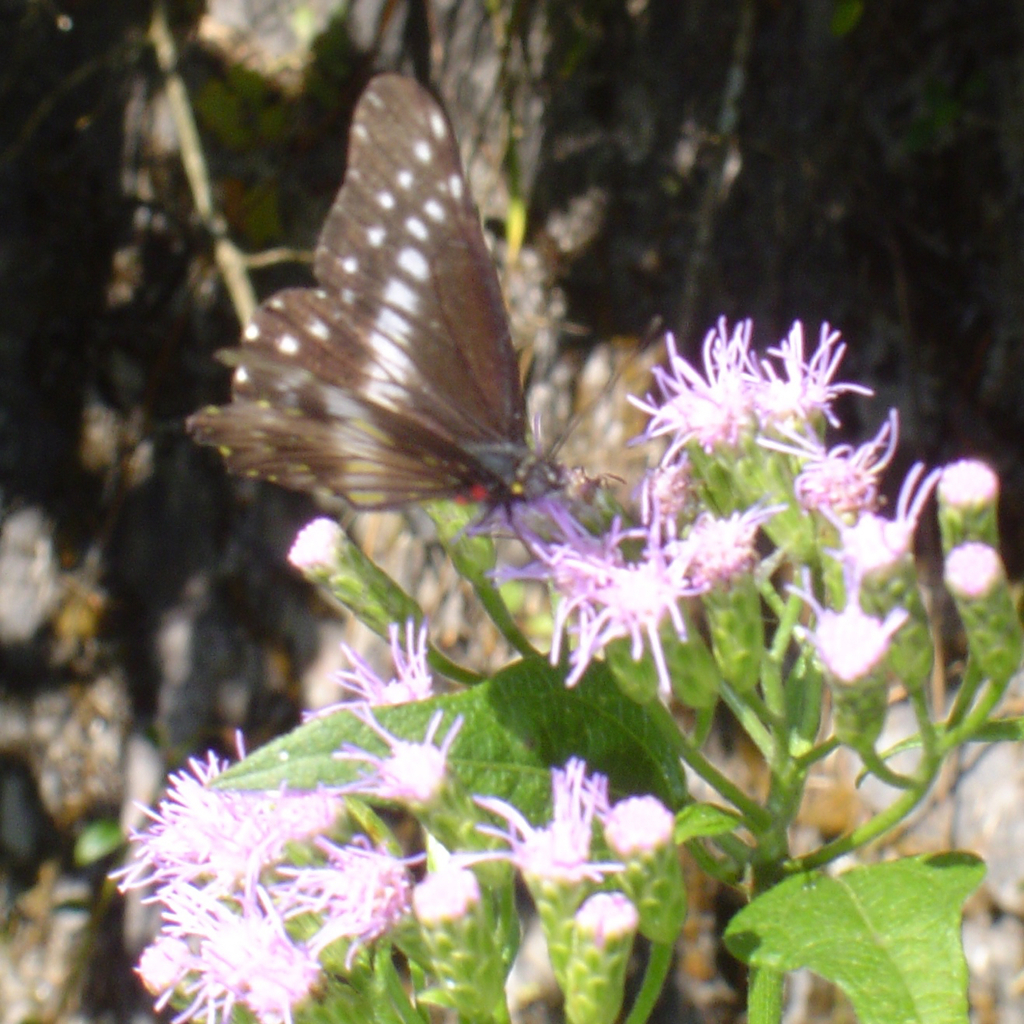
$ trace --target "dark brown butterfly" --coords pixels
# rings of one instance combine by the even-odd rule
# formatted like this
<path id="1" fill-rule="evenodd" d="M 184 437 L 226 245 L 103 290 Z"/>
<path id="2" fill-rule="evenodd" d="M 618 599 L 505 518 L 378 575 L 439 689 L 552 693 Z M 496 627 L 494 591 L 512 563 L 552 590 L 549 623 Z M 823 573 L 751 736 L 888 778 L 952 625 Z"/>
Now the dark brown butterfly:
<path id="1" fill-rule="evenodd" d="M 242 348 L 220 354 L 234 369 L 231 404 L 201 410 L 187 424 L 196 440 L 219 447 L 231 471 L 307 491 L 326 489 L 363 508 L 388 508 L 419 501 L 451 497 L 485 501 L 492 509 L 539 497 L 562 486 L 565 475 L 561 466 L 535 454 L 526 443 L 524 397 L 499 284 L 465 179 L 451 126 L 437 101 L 414 80 L 389 74 L 372 79 L 353 112 L 346 177 L 324 225 L 315 254 L 314 273 L 321 287 L 284 290 L 260 306 L 244 332 Z"/>

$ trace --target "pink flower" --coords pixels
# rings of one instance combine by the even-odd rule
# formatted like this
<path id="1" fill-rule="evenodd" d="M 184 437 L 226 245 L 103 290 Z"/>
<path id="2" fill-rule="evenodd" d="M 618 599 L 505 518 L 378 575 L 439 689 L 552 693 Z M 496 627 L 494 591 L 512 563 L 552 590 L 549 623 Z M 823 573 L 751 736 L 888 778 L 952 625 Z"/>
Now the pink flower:
<path id="1" fill-rule="evenodd" d="M 193 882 L 228 892 L 238 886 L 250 888 L 264 867 L 280 857 L 287 844 L 324 833 L 334 827 L 343 806 L 340 794 L 325 790 L 298 792 L 235 791 L 211 788 L 211 782 L 227 767 L 211 753 L 206 763 L 191 759 L 189 769 L 170 777 L 168 794 L 155 811 L 142 808 L 153 821 L 145 831 L 133 831 L 130 838 L 134 848 L 134 862 L 119 873 L 121 891 L 163 882 Z"/>
<path id="2" fill-rule="evenodd" d="M 489 826 L 480 826 L 480 831 L 507 841 L 510 849 L 506 856 L 528 881 L 553 881 L 572 886 L 587 881 L 600 882 L 607 872 L 619 870 L 621 865 L 613 863 L 591 863 L 589 858 L 595 818 L 607 813 L 607 779 L 599 773 L 587 778 L 585 762 L 572 758 L 564 768 L 552 770 L 553 813 L 550 824 L 544 828 L 534 828 L 514 806 L 498 798 L 477 797 L 476 802 L 481 808 L 507 820 L 508 827 L 505 831 Z M 498 854 L 483 854 L 474 859 L 494 859 Z"/>
<path id="3" fill-rule="evenodd" d="M 412 880 L 409 871 L 411 861 L 398 858 L 384 850 L 374 848 L 365 837 L 359 837 L 342 847 L 321 838 L 315 845 L 327 856 L 325 865 L 281 869 L 284 880 L 274 887 L 274 897 L 286 920 L 307 913 L 319 916 L 322 922 L 308 944 L 317 955 L 338 939 L 351 940 L 345 961 L 350 966 L 361 946 L 385 934 L 408 914 L 411 904 Z"/>
<path id="4" fill-rule="evenodd" d="M 505 574 L 547 579 L 560 598 L 555 616 L 551 663 L 557 665 L 566 629 L 576 637 L 576 645 L 570 656 L 571 670 L 565 682 L 570 688 L 580 680 L 592 660 L 614 639 L 628 637 L 632 642 L 634 660 L 639 660 L 646 644 L 657 666 L 662 693 L 670 692 L 670 680 L 660 634 L 662 623 L 669 622 L 679 638 L 686 639 L 686 626 L 679 608 L 679 598 L 698 592 L 687 577 L 687 550 L 679 541 L 662 542 L 660 516 L 646 528 L 623 530 L 618 522 L 613 523 L 606 535 L 597 539 L 576 526 L 561 539 L 549 542 L 538 537 L 530 537 L 530 547 L 537 559 L 533 565 Z M 647 540 L 638 558 L 627 558 L 625 550 L 641 539 Z"/>
<path id="5" fill-rule="evenodd" d="M 842 555 L 856 579 L 861 579 L 867 574 L 893 567 L 913 554 L 913 538 L 922 512 L 942 472 L 936 469 L 921 480 L 925 466 L 918 462 L 908 472 L 898 498 L 895 518 L 886 519 L 870 511 L 863 512 L 853 526 L 847 526 L 837 519 L 842 543 Z"/>
<path id="6" fill-rule="evenodd" d="M 833 401 L 842 393 L 854 393 L 869 396 L 872 392 L 870 388 L 850 383 L 832 383 L 847 346 L 839 342 L 840 335 L 826 323 L 821 325 L 819 345 L 812 357 L 805 362 L 803 325 L 797 320 L 793 325 L 786 339 L 776 347 L 768 350 L 767 355 L 781 362 L 785 377 L 780 377 L 772 363 L 766 359 L 760 360 L 761 377 L 757 385 L 755 402 L 763 429 L 780 425 L 792 430 L 812 423 L 817 415 L 821 415 L 833 426 L 840 425 L 832 410 Z"/>
<path id="7" fill-rule="evenodd" d="M 704 377 L 678 353 L 674 337 L 670 333 L 666 338 L 668 368 L 655 367 L 653 375 L 661 395 L 659 400 L 649 395 L 644 399 L 630 398 L 631 403 L 651 417 L 642 437 L 646 439 L 670 435 L 671 441 L 661 462 L 668 463 L 689 443 L 695 443 L 709 453 L 716 449 L 736 449 L 745 436 L 752 434 L 756 411 L 751 383 L 757 376 L 750 352 L 751 321 L 742 321 L 729 336 L 727 323 L 723 317 L 714 329 L 706 335 L 702 349 Z"/>
<path id="8" fill-rule="evenodd" d="M 357 704 L 373 706 L 389 706 L 425 700 L 433 695 L 433 679 L 427 659 L 428 655 L 427 622 L 423 621 L 418 630 L 412 618 L 406 621 L 404 650 L 399 639 L 399 626 L 391 623 L 389 630 L 392 658 L 396 673 L 390 680 L 384 681 L 366 660 L 345 643 L 341 649 L 352 664 L 353 669 L 337 672 L 337 682 L 354 695 L 355 699 L 335 703 L 322 708 L 307 717 L 312 718 L 324 717 Z"/>
<path id="9" fill-rule="evenodd" d="M 758 438 L 763 447 L 782 452 L 805 461 L 795 483 L 796 496 L 802 507 L 808 510 L 819 510 L 841 516 L 873 510 L 876 505 L 880 474 L 889 464 L 895 452 L 898 432 L 898 418 L 894 409 L 874 439 L 856 449 L 845 443 L 826 450 L 814 435 L 791 436 L 793 440 L 784 443 L 771 438 Z"/>
<path id="10" fill-rule="evenodd" d="M 749 574 L 757 563 L 756 538 L 761 525 L 781 510 L 779 506 L 766 509 L 756 508 L 734 513 L 724 520 L 705 513 L 698 518 L 684 541 L 687 553 L 687 576 L 693 588 L 703 591 L 718 585 L 727 585 L 738 576 Z"/>
<path id="11" fill-rule="evenodd" d="M 374 769 L 373 773 L 343 788 L 344 793 L 369 794 L 381 799 L 408 804 L 414 807 L 425 807 L 435 802 L 448 779 L 448 756 L 463 722 L 462 718 L 456 718 L 440 745 L 434 746 L 434 739 L 445 713 L 439 709 L 431 718 L 422 743 L 402 740 L 383 728 L 368 709 L 353 708 L 352 712 L 387 743 L 391 752 L 389 757 L 380 757 L 353 746 L 347 746 L 335 756 L 340 759 L 365 762 Z"/>

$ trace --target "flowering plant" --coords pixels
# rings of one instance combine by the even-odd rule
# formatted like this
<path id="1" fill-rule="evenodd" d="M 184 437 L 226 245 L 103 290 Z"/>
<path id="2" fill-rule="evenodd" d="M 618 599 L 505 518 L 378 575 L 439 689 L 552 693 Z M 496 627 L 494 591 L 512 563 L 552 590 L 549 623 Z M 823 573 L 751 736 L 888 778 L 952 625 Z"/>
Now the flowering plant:
<path id="1" fill-rule="evenodd" d="M 513 886 L 518 874 L 533 897 L 570 1024 L 611 1024 L 622 1012 L 627 967 L 638 932 L 650 946 L 628 1024 L 646 1021 L 665 980 L 688 907 L 679 851 L 748 900 L 724 933 L 728 950 L 751 967 L 748 1019 L 763 1024 L 781 1020 L 785 973 L 805 966 L 842 987 L 862 1022 L 967 1021 L 966 967 L 959 936 L 961 904 L 981 879 L 982 864 L 967 854 L 902 858 L 836 871 L 841 857 L 877 846 L 921 803 L 948 757 L 966 742 L 1021 736 L 1022 721 L 992 716 L 1024 653 L 1024 638 L 996 547 L 997 478 L 977 461 L 908 473 L 891 518 L 878 514 L 879 478 L 897 446 L 896 415 L 864 447 L 825 446 L 837 396 L 868 389 L 835 381 L 844 347 L 827 325 L 808 359 L 801 324 L 762 357 L 751 351 L 749 322 L 730 330 L 723 321 L 704 340 L 702 373 L 681 357 L 671 338 L 654 393 L 633 403 L 650 418 L 640 441 L 665 447 L 641 486 L 636 517 L 596 500 L 574 504 L 565 496 L 491 512 L 482 524 L 453 504 L 431 510 L 453 562 L 520 657 L 486 680 L 434 651 L 421 609 L 327 520 L 317 520 L 297 540 L 290 559 L 390 642 L 396 675 L 385 681 L 357 654 L 340 680 L 349 697 L 228 769 L 212 757 L 177 775 L 120 878 L 122 888 L 146 887 L 163 909 L 163 927 L 137 968 L 148 988 L 179 1011 L 174 1020 L 421 1024 L 436 1005 L 469 1022 L 509 1019 L 504 987 L 521 938 Z M 896 794 L 887 808 L 844 834 L 808 849 L 795 846 L 792 829 L 813 768 L 842 747 Z M 936 707 L 927 685 L 936 657 L 912 553 L 915 530 L 930 495 L 937 490 L 946 584 L 961 615 L 969 653 L 950 707 Z M 724 704 L 764 762 L 768 786 L 756 793 L 728 776 L 708 754 L 714 716 Z M 502 602 L 500 583 L 515 578 L 543 581 L 555 602 L 550 652 L 537 652 Z M 525 568 L 499 568 L 486 529 L 498 520 L 511 529 L 531 553 Z M 893 746 L 880 746 L 888 706 L 899 699 L 910 707 L 916 731 Z M 419 820 L 424 841 L 403 849 L 379 810 L 401 808 Z M 436 692 L 441 674 L 461 685 L 459 692 Z"/>

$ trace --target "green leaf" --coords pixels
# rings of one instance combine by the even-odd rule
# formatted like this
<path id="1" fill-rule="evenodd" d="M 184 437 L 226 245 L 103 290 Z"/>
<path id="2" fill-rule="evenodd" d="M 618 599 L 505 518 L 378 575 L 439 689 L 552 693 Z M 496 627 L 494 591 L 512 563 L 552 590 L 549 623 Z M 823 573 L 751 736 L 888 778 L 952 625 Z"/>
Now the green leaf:
<path id="1" fill-rule="evenodd" d="M 572 755 L 584 757 L 590 770 L 607 773 L 614 796 L 651 792 L 676 811 L 686 800 L 685 780 L 666 725 L 657 716 L 659 708 L 643 709 L 621 695 L 604 666 L 595 664 L 575 689 L 565 689 L 562 674 L 541 659 L 530 659 L 513 663 L 489 681 L 464 692 L 415 703 L 376 709 L 376 718 L 383 727 L 402 739 L 422 741 L 430 718 L 440 708 L 446 713 L 438 734 L 441 738 L 458 715 L 464 723 L 451 751 L 450 762 L 463 785 L 470 793 L 493 795 L 513 802 L 529 819 L 542 820 L 550 803 L 550 767 L 563 765 Z M 365 765 L 335 759 L 332 754 L 347 743 L 378 755 L 387 752 L 383 740 L 350 714 L 342 712 L 308 723 L 253 753 L 218 779 L 219 785 L 243 788 L 274 789 L 284 782 L 295 789 L 350 783 L 365 771 Z"/>
<path id="2" fill-rule="evenodd" d="M 89 823 L 80 834 L 75 842 L 74 853 L 75 864 L 79 866 L 88 866 L 102 859 L 120 847 L 125 840 L 125 835 L 118 821 L 111 819 L 101 819 Z"/>
<path id="3" fill-rule="evenodd" d="M 738 827 L 740 820 L 736 815 L 709 804 L 691 804 L 683 809 L 676 817 L 673 837 L 676 844 L 680 845 L 692 839 L 711 837 L 733 832 Z"/>
<path id="4" fill-rule="evenodd" d="M 962 904 L 984 876 L 984 864 L 969 854 L 941 854 L 855 868 L 837 877 L 811 873 L 790 877 L 753 901 L 732 919 L 725 933 L 725 943 L 734 955 L 753 966 L 784 972 L 806 967 L 837 984 L 849 997 L 861 1024 L 964 1024 L 968 1020 L 967 971 L 960 938 Z"/>

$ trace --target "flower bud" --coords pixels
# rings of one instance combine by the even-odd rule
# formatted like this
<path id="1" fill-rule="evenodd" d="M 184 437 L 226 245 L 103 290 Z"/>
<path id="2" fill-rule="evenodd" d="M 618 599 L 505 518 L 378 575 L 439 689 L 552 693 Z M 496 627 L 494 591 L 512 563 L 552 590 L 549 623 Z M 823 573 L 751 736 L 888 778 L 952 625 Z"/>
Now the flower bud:
<path id="1" fill-rule="evenodd" d="M 333 596 L 371 630 L 384 638 L 388 638 L 391 623 L 404 622 L 411 618 L 417 622 L 423 621 L 423 614 L 416 602 L 354 544 L 344 532 L 338 530 L 336 558 L 327 582 L 327 587 Z"/>
<path id="2" fill-rule="evenodd" d="M 622 878 L 623 888 L 639 913 L 639 930 L 653 942 L 670 943 L 677 938 L 686 914 L 687 896 L 677 850 L 673 841 L 674 815 L 654 796 L 639 796 L 619 801 L 604 819 L 604 835 L 609 848 L 625 864 Z"/>
<path id="3" fill-rule="evenodd" d="M 440 540 L 459 574 L 475 585 L 480 584 L 493 585 L 489 575 L 496 565 L 496 554 L 493 540 L 488 535 L 468 529 L 476 522 L 479 514 L 475 505 L 445 501 L 428 503 L 425 510 L 434 523 Z"/>
<path id="4" fill-rule="evenodd" d="M 421 930 L 442 995 L 437 1002 L 455 1009 L 460 1015 L 470 1019 L 487 1019 L 493 1016 L 495 1008 L 504 997 L 504 973 L 494 920 L 474 874 L 469 870 L 448 865 L 430 874 L 415 887 L 412 898 L 413 911 Z"/>
<path id="5" fill-rule="evenodd" d="M 893 636 L 908 619 L 907 611 L 900 609 L 892 611 L 884 621 L 865 614 L 853 597 L 844 612 L 821 611 L 816 631 L 812 638 L 818 651 L 834 700 L 834 730 L 838 740 L 858 751 L 872 749 L 882 730 L 887 706 L 887 694 L 890 671 L 887 660 Z"/>
<path id="6" fill-rule="evenodd" d="M 946 467 L 942 472 L 937 491 L 939 522 L 944 552 L 949 553 L 955 547 L 967 541 L 978 541 L 994 547 L 998 545 L 997 505 L 999 493 L 999 479 L 988 466 L 978 460 L 961 460 Z"/>
<path id="7" fill-rule="evenodd" d="M 697 709 L 713 708 L 718 699 L 721 680 L 721 672 L 711 652 L 698 631 L 687 621 L 687 640 L 681 640 L 673 633 L 670 637 L 663 635 L 663 646 L 674 695 L 683 705 Z"/>
<path id="8" fill-rule="evenodd" d="M 342 531 L 337 522 L 326 517 L 319 517 L 308 524 L 299 532 L 289 552 L 288 561 L 313 581 L 321 583 L 326 583 L 335 567 L 339 548 L 342 542 Z"/>
<path id="9" fill-rule="evenodd" d="M 566 1017 L 569 1024 L 613 1024 L 622 1006 L 626 970 L 638 922 L 637 910 L 623 894 L 601 892 L 590 897 L 580 908 L 573 921 L 572 946 L 564 983 Z"/>
<path id="10" fill-rule="evenodd" d="M 1001 689 L 1020 667 L 1024 642 L 1021 625 L 1015 609 L 999 554 L 994 548 L 982 543 L 970 542 L 955 547 L 947 556 L 944 573 L 945 583 L 955 601 L 966 631 L 970 652 L 982 674 Z"/>
<path id="11" fill-rule="evenodd" d="M 833 727 L 837 740 L 855 750 L 871 750 L 882 731 L 888 701 L 888 687 L 884 679 L 873 676 L 851 684 L 835 683 L 830 687 L 833 699 Z"/>
<path id="12" fill-rule="evenodd" d="M 526 876 L 525 880 L 536 905 L 548 949 L 548 955 L 556 980 L 565 992 L 566 976 L 572 948 L 573 916 L 592 886 L 587 883 L 571 884 L 557 879 Z"/>
<path id="13" fill-rule="evenodd" d="M 759 683 L 761 660 L 764 650 L 764 618 L 753 576 L 736 577 L 727 585 L 715 587 L 702 597 L 707 612 L 715 659 L 722 676 L 740 693 L 750 692 Z"/>

